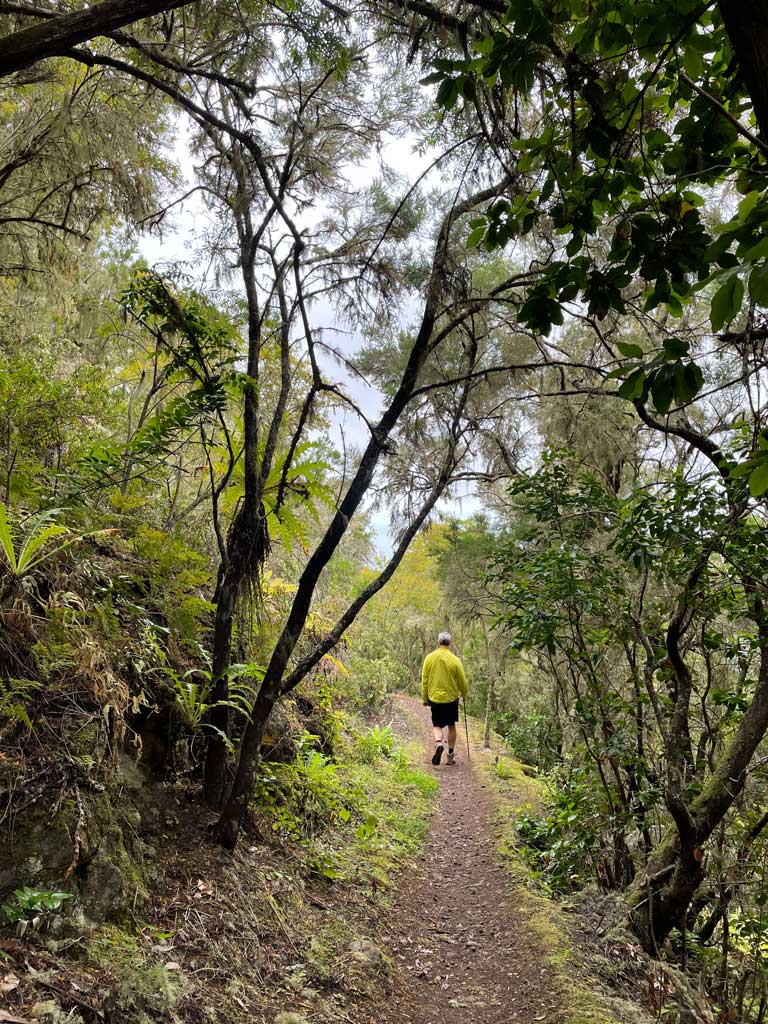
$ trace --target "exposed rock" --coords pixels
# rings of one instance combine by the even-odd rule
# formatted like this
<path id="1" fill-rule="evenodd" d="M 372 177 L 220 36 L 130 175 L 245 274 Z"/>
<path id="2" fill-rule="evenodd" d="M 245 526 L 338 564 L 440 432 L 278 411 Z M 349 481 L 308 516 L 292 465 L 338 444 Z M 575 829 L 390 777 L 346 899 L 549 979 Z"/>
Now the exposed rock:
<path id="1" fill-rule="evenodd" d="M 124 754 L 118 757 L 116 768 L 116 772 L 119 784 L 128 791 L 137 792 L 143 788 L 146 784 L 146 776 L 134 759 Z"/>
<path id="2" fill-rule="evenodd" d="M 141 815 L 137 808 L 130 806 L 122 810 L 122 816 L 126 823 L 132 828 L 137 830 L 141 827 L 142 821 Z"/>
<path id="3" fill-rule="evenodd" d="M 308 1020 L 303 1014 L 294 1012 L 279 1012 L 275 1018 L 274 1024 L 308 1024 Z"/>
<path id="4" fill-rule="evenodd" d="M 89 863 L 81 893 L 81 898 L 89 913 L 95 920 L 107 920 L 120 912 L 125 907 L 126 891 L 125 878 L 117 865 L 107 858 L 99 855 Z"/>
<path id="5" fill-rule="evenodd" d="M 373 964 L 382 961 L 382 954 L 376 945 L 368 939 L 357 939 L 350 942 L 349 947 L 354 959 L 358 961 Z"/>
<path id="6" fill-rule="evenodd" d="M 69 793 L 52 814 L 52 807 L 59 794 L 51 792 L 47 800 L 41 799 L 15 818 L 9 842 L 0 844 L 0 894 L 28 885 L 40 889 L 62 889 L 73 893 L 76 902 L 69 902 L 65 916 L 69 916 L 78 902 L 92 921 L 101 921 L 124 913 L 129 900 L 145 896 L 146 890 L 140 860 L 131 851 L 133 836 L 128 830 L 124 833 L 120 823 L 130 814 L 129 805 L 118 806 L 113 794 L 81 788 L 82 813 L 73 793 Z M 79 843 L 77 857 L 74 852 L 73 837 L 77 829 Z"/>

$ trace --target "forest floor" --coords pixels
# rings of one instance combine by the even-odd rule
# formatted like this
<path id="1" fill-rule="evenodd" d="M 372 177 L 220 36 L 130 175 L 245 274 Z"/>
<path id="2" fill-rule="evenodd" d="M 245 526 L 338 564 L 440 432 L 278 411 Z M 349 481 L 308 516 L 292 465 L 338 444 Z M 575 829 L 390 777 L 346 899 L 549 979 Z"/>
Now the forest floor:
<path id="1" fill-rule="evenodd" d="M 419 862 L 404 875 L 379 937 L 383 949 L 395 964 L 389 997 L 376 1019 L 383 1024 L 577 1024 L 596 1024 L 614 1019 L 597 987 L 575 958 L 566 929 L 557 920 L 551 904 L 532 893 L 529 874 L 502 838 L 502 823 L 521 808 L 540 801 L 540 787 L 520 770 L 521 766 L 498 746 L 483 750 L 478 725 L 474 724 L 469 761 L 461 723 L 456 765 L 429 766 L 433 749 L 429 713 L 415 698 L 398 697 L 396 727 L 406 738 L 422 743 L 424 762 L 440 781 L 437 806 Z"/>

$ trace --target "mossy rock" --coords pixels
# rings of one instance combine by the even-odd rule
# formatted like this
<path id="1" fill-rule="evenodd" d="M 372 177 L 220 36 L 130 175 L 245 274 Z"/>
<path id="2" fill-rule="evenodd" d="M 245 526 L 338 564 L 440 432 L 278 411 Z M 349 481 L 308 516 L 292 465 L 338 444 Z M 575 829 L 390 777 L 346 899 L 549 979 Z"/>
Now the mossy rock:
<path id="1" fill-rule="evenodd" d="M 42 799 L 16 816 L 7 841 L 0 842 L 0 897 L 26 885 L 41 890 L 60 889 L 73 892 L 87 917 L 94 922 L 118 918 L 128 910 L 138 896 L 141 900 L 147 895 L 142 862 L 128 852 L 137 845 L 128 841 L 109 793 L 81 792 L 84 814 L 79 830 L 80 847 L 74 872 L 67 874 L 75 859 L 73 837 L 79 818 L 79 809 L 75 800 L 69 796 L 51 817 L 50 805 L 55 798 L 52 793 L 49 803 Z"/>

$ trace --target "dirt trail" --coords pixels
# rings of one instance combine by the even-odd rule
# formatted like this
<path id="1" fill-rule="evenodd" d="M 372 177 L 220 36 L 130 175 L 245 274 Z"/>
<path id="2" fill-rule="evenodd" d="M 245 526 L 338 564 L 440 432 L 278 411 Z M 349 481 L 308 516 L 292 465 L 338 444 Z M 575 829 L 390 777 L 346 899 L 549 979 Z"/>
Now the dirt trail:
<path id="1" fill-rule="evenodd" d="M 380 941 L 397 964 L 394 989 L 378 1020 L 385 1024 L 555 1024 L 563 1021 L 551 973 L 542 950 L 524 917 L 516 910 L 513 887 L 497 853 L 491 794 L 467 761 L 463 735 L 457 748 L 459 764 L 432 769 L 441 780 L 438 804 L 421 861 L 402 887 Z M 426 762 L 432 753 L 429 714 L 415 699 L 402 697 L 399 705 L 411 724 L 410 732 L 422 727 Z"/>

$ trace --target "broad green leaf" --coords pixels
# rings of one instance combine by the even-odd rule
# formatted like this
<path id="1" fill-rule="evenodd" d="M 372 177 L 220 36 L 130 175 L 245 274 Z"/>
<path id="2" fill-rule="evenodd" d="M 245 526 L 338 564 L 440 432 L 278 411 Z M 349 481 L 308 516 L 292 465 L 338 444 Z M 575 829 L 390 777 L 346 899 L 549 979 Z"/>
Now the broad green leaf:
<path id="1" fill-rule="evenodd" d="M 754 459 L 749 459 L 744 462 L 730 468 L 729 471 L 729 477 L 736 479 L 749 475 L 755 468 L 756 464 Z"/>
<path id="2" fill-rule="evenodd" d="M 635 344 L 626 342 L 617 342 L 616 345 L 617 349 L 625 356 L 629 358 L 642 358 L 644 354 L 643 349 L 639 346 Z"/>
<path id="3" fill-rule="evenodd" d="M 686 365 L 684 373 L 687 388 L 690 394 L 689 402 L 696 396 L 703 386 L 703 373 L 700 367 L 695 363 L 690 363 Z"/>
<path id="4" fill-rule="evenodd" d="M 749 486 L 750 494 L 754 497 L 761 497 L 768 489 L 768 458 L 762 460 L 760 465 L 753 471 L 749 478 Z"/>
<path id="5" fill-rule="evenodd" d="M 643 391 L 646 375 L 644 369 L 640 368 L 632 372 L 618 389 L 619 396 L 628 400 L 633 400 L 640 397 Z"/>
<path id="6" fill-rule="evenodd" d="M 711 311 L 711 325 L 714 332 L 720 331 L 725 324 L 731 322 L 739 312 L 744 295 L 744 285 L 740 278 L 734 275 L 729 278 L 713 296 Z"/>
<path id="7" fill-rule="evenodd" d="M 747 219 L 759 200 L 761 194 L 757 191 L 751 191 L 740 201 L 738 208 L 738 218 L 742 223 Z"/>
<path id="8" fill-rule="evenodd" d="M 703 75 L 705 70 L 702 58 L 697 50 L 690 46 L 688 46 L 683 54 L 683 67 L 690 78 L 694 81 L 698 81 Z"/>
<path id="9" fill-rule="evenodd" d="M 688 342 L 676 337 L 668 338 L 663 341 L 663 349 L 668 356 L 676 359 L 688 354 L 689 348 Z"/>
<path id="10" fill-rule="evenodd" d="M 654 377 L 651 387 L 651 392 L 655 408 L 662 414 L 666 414 L 671 407 L 674 396 L 674 379 L 669 377 L 665 374 L 659 372 Z"/>
<path id="11" fill-rule="evenodd" d="M 749 289 L 750 297 L 759 305 L 768 309 L 768 263 L 763 263 L 753 268 L 749 278 Z"/>
<path id="12" fill-rule="evenodd" d="M 751 261 L 768 258 L 768 236 L 753 245 L 743 253 L 739 250 L 739 255 L 746 261 Z"/>

